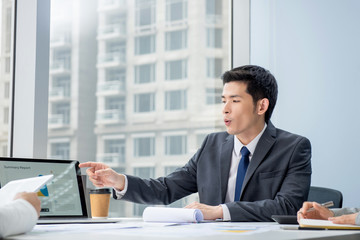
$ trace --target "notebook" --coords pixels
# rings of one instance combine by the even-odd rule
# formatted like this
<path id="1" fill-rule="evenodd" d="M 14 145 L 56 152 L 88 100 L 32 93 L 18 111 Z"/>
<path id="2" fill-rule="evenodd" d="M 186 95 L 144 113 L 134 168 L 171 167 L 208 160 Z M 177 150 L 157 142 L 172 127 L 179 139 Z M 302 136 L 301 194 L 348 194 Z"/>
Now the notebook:
<path id="1" fill-rule="evenodd" d="M 41 210 L 38 224 L 74 223 L 93 223 L 116 222 L 120 219 L 92 219 L 88 214 L 82 179 L 78 161 L 66 160 L 40 159 L 12 158 L 0 157 L 0 188 L 11 181 L 26 178 L 30 178 L 47 175 L 53 175 L 52 179 L 38 191 L 38 196 L 41 201 Z"/>
<path id="2" fill-rule="evenodd" d="M 323 229 L 342 230 L 360 230 L 360 226 L 358 225 L 338 224 L 336 224 L 332 222 L 327 220 L 307 219 L 301 219 L 299 224 L 300 226 L 300 228 L 298 229 L 305 228 Z"/>

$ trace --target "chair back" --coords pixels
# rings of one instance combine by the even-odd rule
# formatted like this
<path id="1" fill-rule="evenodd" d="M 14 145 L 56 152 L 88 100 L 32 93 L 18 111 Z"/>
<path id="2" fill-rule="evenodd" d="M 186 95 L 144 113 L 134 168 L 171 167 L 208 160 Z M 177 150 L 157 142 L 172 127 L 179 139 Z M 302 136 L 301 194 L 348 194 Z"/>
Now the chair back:
<path id="1" fill-rule="evenodd" d="M 311 186 L 310 189 L 308 197 L 308 201 L 314 201 L 319 203 L 323 203 L 328 201 L 332 201 L 334 202 L 334 206 L 329 208 L 340 208 L 342 207 L 343 199 L 342 193 L 340 191 L 333 189 L 322 187 Z"/>

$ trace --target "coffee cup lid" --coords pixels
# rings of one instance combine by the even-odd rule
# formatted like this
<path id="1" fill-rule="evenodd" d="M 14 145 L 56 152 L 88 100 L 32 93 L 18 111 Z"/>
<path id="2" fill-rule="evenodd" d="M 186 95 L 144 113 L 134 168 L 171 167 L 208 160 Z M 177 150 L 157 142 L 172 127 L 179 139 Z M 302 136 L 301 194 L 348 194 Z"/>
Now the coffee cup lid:
<path id="1" fill-rule="evenodd" d="M 111 192 L 109 188 L 103 188 L 101 189 L 92 189 L 88 192 L 91 194 L 110 194 Z"/>

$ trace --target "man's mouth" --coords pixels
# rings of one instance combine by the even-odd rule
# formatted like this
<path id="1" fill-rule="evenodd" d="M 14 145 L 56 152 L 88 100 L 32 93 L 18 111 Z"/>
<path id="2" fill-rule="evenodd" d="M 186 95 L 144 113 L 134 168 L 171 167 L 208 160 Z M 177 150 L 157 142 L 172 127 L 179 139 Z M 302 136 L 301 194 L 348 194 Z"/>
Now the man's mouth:
<path id="1" fill-rule="evenodd" d="M 224 119 L 224 122 L 226 126 L 229 126 L 231 124 L 231 120 L 227 119 Z"/>

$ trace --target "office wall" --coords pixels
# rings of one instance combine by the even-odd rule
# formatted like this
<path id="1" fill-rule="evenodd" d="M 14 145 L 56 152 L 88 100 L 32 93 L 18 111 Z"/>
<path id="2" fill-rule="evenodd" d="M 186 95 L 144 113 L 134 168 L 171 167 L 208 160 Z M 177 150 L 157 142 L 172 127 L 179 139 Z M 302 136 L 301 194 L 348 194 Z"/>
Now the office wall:
<path id="1" fill-rule="evenodd" d="M 360 50 L 360 30 L 358 26 L 360 19 L 359 11 L 360 7 L 360 0 L 251 0 L 251 24 L 250 31 L 251 39 L 250 62 L 268 68 L 274 74 L 278 81 L 279 89 L 278 103 L 273 116 L 273 123 L 278 127 L 308 137 L 312 144 L 312 166 L 313 170 L 312 185 L 328 187 L 341 190 L 344 196 L 344 206 L 360 206 L 360 186 L 358 177 L 360 168 Z"/>

